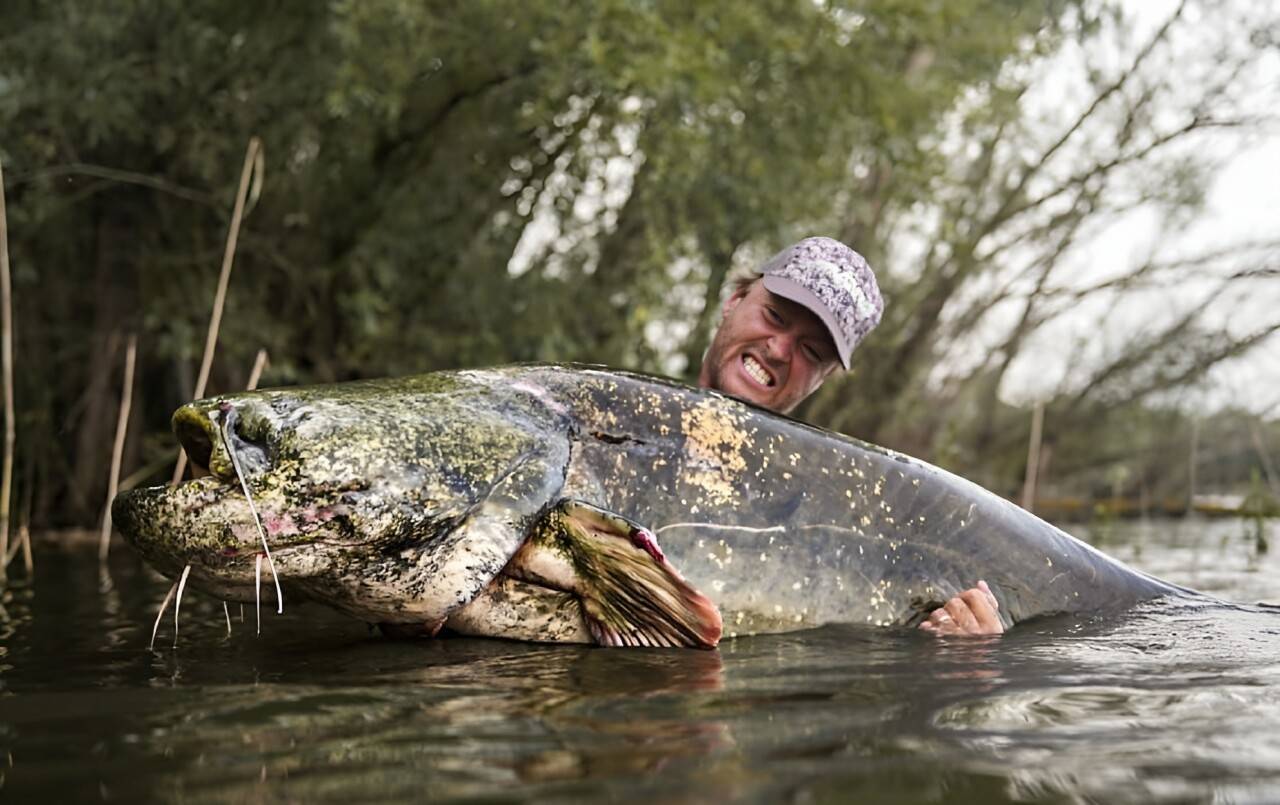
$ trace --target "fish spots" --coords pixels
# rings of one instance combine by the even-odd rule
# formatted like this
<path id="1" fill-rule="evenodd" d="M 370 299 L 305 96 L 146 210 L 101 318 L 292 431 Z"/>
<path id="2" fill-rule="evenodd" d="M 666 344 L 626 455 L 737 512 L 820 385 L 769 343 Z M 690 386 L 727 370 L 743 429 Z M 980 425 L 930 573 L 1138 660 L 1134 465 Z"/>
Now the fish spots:
<path id="1" fill-rule="evenodd" d="M 752 440 L 742 427 L 742 415 L 733 413 L 713 400 L 706 400 L 681 413 L 681 422 L 685 437 L 685 482 L 700 490 L 707 504 L 714 506 L 737 505 L 740 494 L 737 480 L 747 467 L 744 451 L 752 446 Z"/>
<path id="2" fill-rule="evenodd" d="M 888 579 L 880 579 L 873 587 L 868 600 L 868 606 L 871 611 L 867 616 L 867 621 L 880 625 L 886 625 L 893 621 L 875 617 L 883 610 L 892 606 L 889 596 L 892 585 L 892 581 Z"/>
<path id="3" fill-rule="evenodd" d="M 733 558 L 733 549 L 722 538 L 718 543 L 714 550 L 707 553 L 707 560 L 717 565 L 720 570 L 724 570 L 726 566 L 732 564 Z"/>

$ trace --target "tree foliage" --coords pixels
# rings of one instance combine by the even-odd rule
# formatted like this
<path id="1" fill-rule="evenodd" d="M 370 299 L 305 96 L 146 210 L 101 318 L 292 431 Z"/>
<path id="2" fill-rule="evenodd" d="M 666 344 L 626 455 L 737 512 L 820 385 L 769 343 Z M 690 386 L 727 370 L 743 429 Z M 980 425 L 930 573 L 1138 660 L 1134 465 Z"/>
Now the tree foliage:
<path id="1" fill-rule="evenodd" d="M 1110 6 L 1009 0 L 706 3 L 344 0 L 247 5 L 218 0 L 122 0 L 99 4 L 17 1 L 0 36 L 0 157 L 4 163 L 16 284 L 23 488 L 34 489 L 36 520 L 88 523 L 101 509 L 123 334 L 140 334 L 140 371 L 127 467 L 163 462 L 167 414 L 191 393 L 245 142 L 259 135 L 267 153 L 265 187 L 241 234 L 211 393 L 240 387 L 260 346 L 271 350 L 270 383 L 321 381 L 525 360 L 584 360 L 687 376 L 696 371 L 729 270 L 753 264 L 790 239 L 817 232 L 840 234 L 882 267 L 891 312 L 847 382 L 829 385 L 805 412 L 813 421 L 933 453 L 944 445 L 921 434 L 966 433 L 956 459 L 971 461 L 990 444 L 979 415 L 908 425 L 927 399 L 960 400 L 980 384 L 991 399 L 1031 334 L 1070 302 L 1050 268 L 1107 195 L 1107 181 L 1166 131 L 1143 89 L 1126 90 L 1115 150 L 1047 146 L 1020 103 L 1038 59 L 1106 28 Z M 992 310 L 1022 303 L 1027 310 L 988 362 L 937 380 L 929 368 L 984 326 Z M 1190 320 L 1179 333 L 1204 333 L 1206 357 L 1240 351 Z M 917 266 L 894 258 L 910 233 L 929 246 Z M 972 292 L 983 281 L 1000 287 L 993 301 Z M 1155 371 L 1144 359 L 1115 376 Z M 1151 382 L 1180 382 L 1171 368 Z"/>
<path id="2" fill-rule="evenodd" d="M 1049 436 L 1086 440 L 1141 411 L 1157 418 L 1172 396 L 1203 382 L 1212 368 L 1272 340 L 1280 324 L 1273 302 L 1280 238 L 1245 239 L 1187 231 L 1203 208 L 1213 173 L 1251 136 L 1273 122 L 1276 9 L 1260 3 L 1201 4 L 1184 0 L 1143 28 L 1111 8 L 1086 4 L 1064 14 L 1053 54 L 1010 57 L 994 80 L 972 88 L 926 144 L 938 169 L 930 178 L 926 205 L 918 205 L 914 186 L 903 200 L 892 176 L 876 177 L 887 226 L 897 231 L 884 237 L 913 259 L 887 274 L 889 305 L 882 331 L 860 355 L 858 375 L 823 389 L 807 414 L 840 429 L 870 433 L 910 451 L 938 456 L 1008 492 L 1022 473 L 1010 471 L 1026 447 L 1029 411 L 1011 411 L 1001 400 L 1037 398 L 1047 403 Z M 1135 260 L 1097 247 L 1120 229 L 1149 252 Z M 1062 468 L 1088 470 L 1092 458 Z"/>

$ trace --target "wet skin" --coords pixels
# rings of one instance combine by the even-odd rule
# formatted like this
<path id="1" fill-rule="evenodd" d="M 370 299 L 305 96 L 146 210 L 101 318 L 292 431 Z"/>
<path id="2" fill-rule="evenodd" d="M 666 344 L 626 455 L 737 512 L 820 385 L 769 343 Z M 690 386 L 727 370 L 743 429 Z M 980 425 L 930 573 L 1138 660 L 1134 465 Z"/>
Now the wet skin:
<path id="1" fill-rule="evenodd" d="M 985 581 L 979 581 L 977 587 L 967 590 L 947 601 L 945 605 L 931 612 L 929 618 L 920 624 L 918 628 L 938 636 L 995 635 L 1004 633 L 1004 626 L 997 613 L 999 606 L 997 600 Z"/>
<path id="2" fill-rule="evenodd" d="M 769 292 L 759 280 L 736 290 L 723 304 L 723 319 L 704 358 L 699 379 L 700 387 L 713 389 L 781 413 L 789 413 L 818 388 L 840 366 L 837 352 L 825 325 L 807 307 Z M 998 605 L 983 581 L 979 585 L 955 597 L 919 627 L 938 635 L 998 635 L 1005 630 L 996 612 Z"/>

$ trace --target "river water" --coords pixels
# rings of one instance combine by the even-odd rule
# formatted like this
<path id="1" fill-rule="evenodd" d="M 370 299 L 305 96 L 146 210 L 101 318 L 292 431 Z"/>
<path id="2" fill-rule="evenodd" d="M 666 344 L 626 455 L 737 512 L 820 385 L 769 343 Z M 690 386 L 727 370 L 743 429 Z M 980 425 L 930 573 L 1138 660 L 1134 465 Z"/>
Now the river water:
<path id="1" fill-rule="evenodd" d="M 230 638 L 220 604 L 188 592 L 177 647 L 170 613 L 152 651 L 147 646 L 154 615 L 169 586 L 121 547 L 103 572 L 91 550 L 39 550 L 35 581 L 11 580 L 0 617 L 0 800 L 16 802 L 553 800 L 868 802 L 1280 802 L 1280 609 L 1153 603 L 1119 616 L 1056 618 L 1023 624 L 1000 638 L 938 640 L 923 634 L 847 627 L 728 641 L 716 651 L 556 647 L 471 639 L 393 642 L 318 606 L 286 606 L 285 615 L 263 612 L 262 636 L 255 636 L 253 610 L 233 607 Z M 1247 522 L 1217 521 L 1120 523 L 1092 531 L 1072 529 L 1132 565 L 1232 601 L 1280 603 L 1280 545 L 1260 555 Z"/>

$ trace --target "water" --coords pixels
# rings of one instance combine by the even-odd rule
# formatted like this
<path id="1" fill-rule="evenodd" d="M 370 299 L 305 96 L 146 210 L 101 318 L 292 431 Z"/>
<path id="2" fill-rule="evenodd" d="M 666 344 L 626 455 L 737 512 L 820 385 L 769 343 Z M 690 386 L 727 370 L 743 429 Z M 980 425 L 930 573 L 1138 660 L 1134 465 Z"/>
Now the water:
<path id="1" fill-rule="evenodd" d="M 233 635 L 228 639 L 221 605 L 188 593 L 176 650 L 170 612 L 153 652 L 146 648 L 154 615 L 169 586 L 120 548 L 103 574 L 92 551 L 40 551 L 34 584 L 11 582 L 0 618 L 0 799 L 7 801 L 293 801 L 552 800 L 983 802 L 1280 802 L 1280 609 L 1150 604 L 1120 617 L 1051 619 L 1018 626 L 1002 638 L 941 641 L 914 633 L 843 627 L 728 642 L 716 652 L 555 647 L 468 639 L 392 642 L 320 607 L 288 606 L 283 616 L 264 610 L 263 635 L 255 638 L 252 609 L 233 608 Z M 1115 556 L 1171 580 L 1246 603 L 1280 599 L 1280 550 L 1257 556 L 1240 521 L 1116 525 L 1091 535 Z"/>

